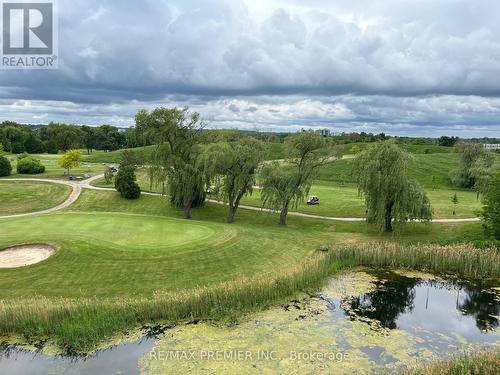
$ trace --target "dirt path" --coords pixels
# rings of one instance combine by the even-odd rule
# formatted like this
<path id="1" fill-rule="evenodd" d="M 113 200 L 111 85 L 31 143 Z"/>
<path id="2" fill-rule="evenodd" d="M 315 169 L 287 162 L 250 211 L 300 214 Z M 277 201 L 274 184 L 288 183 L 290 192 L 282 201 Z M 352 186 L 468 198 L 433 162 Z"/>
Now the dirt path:
<path id="1" fill-rule="evenodd" d="M 98 190 L 105 191 L 117 191 L 112 188 L 106 188 L 93 186 L 92 182 L 103 177 L 103 175 L 101 174 L 82 181 L 69 181 L 31 178 L 27 179 L 6 179 L 4 180 L 19 181 L 31 181 L 50 182 L 64 184 L 72 187 L 73 191 L 65 202 L 53 208 L 41 211 L 7 216 L 0 216 L 0 219 L 7 218 L 25 216 L 29 216 L 48 213 L 55 212 L 66 208 L 76 201 L 81 193 L 82 189 Z M 366 220 L 363 218 L 339 217 L 335 217 L 316 215 L 297 212 L 289 212 L 289 216 L 294 216 L 315 219 L 348 222 L 361 222 Z M 449 219 L 434 219 L 433 222 L 442 223 L 476 222 L 481 219 L 477 218 Z M 240 205 L 239 208 L 247 210 L 266 212 L 275 212 L 270 209 L 244 205 Z M 143 192 L 141 194 L 152 196 L 163 196 L 159 193 Z M 225 205 L 226 203 L 214 200 L 207 200 L 208 202 Z"/>

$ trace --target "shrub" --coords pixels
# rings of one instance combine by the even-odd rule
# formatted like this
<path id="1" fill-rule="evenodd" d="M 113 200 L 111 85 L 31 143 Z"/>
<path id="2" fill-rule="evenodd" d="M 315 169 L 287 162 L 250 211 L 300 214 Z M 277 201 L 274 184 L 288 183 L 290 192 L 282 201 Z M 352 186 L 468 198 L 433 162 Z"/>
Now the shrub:
<path id="1" fill-rule="evenodd" d="M 18 161 L 25 158 L 30 157 L 28 153 L 25 152 L 20 154 L 17 157 L 17 161 Z"/>
<path id="2" fill-rule="evenodd" d="M 11 165 L 9 161 L 6 157 L 2 156 L 0 156 L 0 177 L 9 176 L 11 173 L 12 169 Z"/>
<path id="3" fill-rule="evenodd" d="M 20 174 L 39 174 L 44 172 L 45 170 L 45 166 L 38 160 L 34 159 L 30 157 L 25 157 L 20 160 L 18 160 L 17 165 L 17 172 Z"/>
<path id="4" fill-rule="evenodd" d="M 135 172 L 134 168 L 130 166 L 120 168 L 118 172 L 115 179 L 115 187 L 118 192 L 120 192 L 121 196 L 126 199 L 136 199 L 140 197 L 141 191 L 139 186 L 136 182 Z"/>

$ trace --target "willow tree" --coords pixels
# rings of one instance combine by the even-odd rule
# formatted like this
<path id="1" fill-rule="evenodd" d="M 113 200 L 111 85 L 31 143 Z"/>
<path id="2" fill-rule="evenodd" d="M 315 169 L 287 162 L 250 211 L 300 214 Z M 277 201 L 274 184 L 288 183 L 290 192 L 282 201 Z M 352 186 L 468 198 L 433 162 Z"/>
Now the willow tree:
<path id="1" fill-rule="evenodd" d="M 161 107 L 149 112 L 145 110 L 140 110 L 135 117 L 137 130 L 145 134 L 156 143 L 156 147 L 152 155 L 150 174 L 152 181 L 162 186 L 167 184 L 172 205 L 183 209 L 183 216 L 187 219 L 191 218 L 191 208 L 204 200 L 204 194 L 205 186 L 204 173 L 198 161 L 200 153 L 199 148 L 200 135 L 203 125 L 197 112 L 189 112 L 188 108 L 167 108 Z"/>
<path id="2" fill-rule="evenodd" d="M 261 197 L 263 206 L 280 211 L 280 216 L 279 225 L 286 225 L 287 216 L 290 208 L 296 208 L 300 202 L 304 200 L 309 193 L 316 171 L 329 160 L 325 154 L 326 140 L 319 133 L 313 132 L 302 132 L 287 137 L 285 141 L 285 149 L 287 157 L 284 163 L 275 162 L 267 163 L 263 166 L 261 173 L 262 184 Z"/>
<path id="3" fill-rule="evenodd" d="M 485 193 L 484 189 L 487 185 L 492 173 L 491 169 L 494 163 L 495 159 L 492 153 L 484 149 L 481 144 L 473 143 L 461 143 L 457 145 L 457 149 L 461 154 L 461 156 L 457 168 L 452 171 L 450 175 L 452 182 L 459 187 L 475 189 L 480 194 Z"/>
<path id="4" fill-rule="evenodd" d="M 203 155 L 204 169 L 214 183 L 214 194 L 220 199 L 228 203 L 228 211 L 227 222 L 232 224 L 235 220 L 235 216 L 241 200 L 245 196 L 251 194 L 255 183 L 255 173 L 264 156 L 264 151 L 262 143 L 253 138 L 248 137 L 234 142 L 220 142 L 212 144 L 206 148 Z"/>
<path id="5" fill-rule="evenodd" d="M 413 159 L 410 154 L 404 151 L 392 140 L 379 142 L 357 156 L 354 165 L 354 171 L 357 178 L 359 194 L 365 198 L 367 209 L 367 222 L 374 224 L 378 227 L 380 231 L 392 232 L 394 227 L 399 230 L 403 228 L 404 224 L 410 220 L 430 221 L 432 217 L 432 208 L 429 200 L 425 192 L 417 182 L 407 176 L 406 172 Z"/>

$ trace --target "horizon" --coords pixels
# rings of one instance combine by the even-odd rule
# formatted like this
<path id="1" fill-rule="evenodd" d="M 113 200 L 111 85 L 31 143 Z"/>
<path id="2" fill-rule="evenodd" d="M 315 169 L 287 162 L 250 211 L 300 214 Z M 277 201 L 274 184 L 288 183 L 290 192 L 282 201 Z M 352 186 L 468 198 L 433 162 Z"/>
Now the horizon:
<path id="1" fill-rule="evenodd" d="M 396 136 L 454 135 L 463 138 L 496 137 L 500 132 L 500 28 L 495 16 L 500 10 L 500 5 L 485 1 L 447 0 L 439 3 L 386 0 L 375 2 L 338 0 L 334 2 L 317 0 L 304 4 L 296 0 L 251 1 L 247 0 L 203 2 L 198 0 L 159 2 L 64 1 L 60 0 L 55 15 L 58 21 L 58 65 L 54 70 L 0 69 L 0 121 L 10 120 L 22 123 L 47 123 L 51 121 L 85 125 L 108 124 L 123 128 L 133 126 L 135 113 L 141 108 L 188 106 L 202 115 L 209 127 L 276 132 L 291 132 L 306 128 L 318 129 L 327 128 L 335 132 L 387 133 Z"/>

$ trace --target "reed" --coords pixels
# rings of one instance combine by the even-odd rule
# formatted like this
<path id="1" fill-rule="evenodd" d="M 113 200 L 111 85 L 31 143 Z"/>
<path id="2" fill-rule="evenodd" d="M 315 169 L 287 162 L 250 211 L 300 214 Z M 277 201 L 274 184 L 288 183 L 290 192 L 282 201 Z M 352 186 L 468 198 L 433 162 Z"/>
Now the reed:
<path id="1" fill-rule="evenodd" d="M 137 326 L 159 321 L 176 323 L 199 320 L 236 318 L 247 312 L 265 308 L 301 291 L 313 292 L 319 289 L 328 276 L 344 268 L 357 265 L 405 268 L 441 273 L 453 273 L 459 276 L 473 278 L 498 278 L 500 274 L 500 253 L 495 249 L 480 250 L 468 245 L 445 246 L 427 245 L 368 244 L 338 247 L 326 252 L 318 251 L 310 258 L 297 265 L 272 274 L 266 274 L 250 278 L 244 278 L 207 287 L 199 287 L 178 292 L 157 292 L 149 297 L 111 299 L 95 298 L 76 299 L 40 297 L 0 300 L 0 336 L 23 335 L 28 341 L 50 338 L 67 351 L 84 353 L 95 349 L 97 345 L 115 334 Z"/>
<path id="2" fill-rule="evenodd" d="M 402 373 L 406 375 L 479 375 L 500 374 L 500 349 L 493 351 L 480 351 L 476 353 L 466 353 L 455 356 L 449 359 L 430 364 L 407 369 Z"/>
<path id="3" fill-rule="evenodd" d="M 338 247 L 334 253 L 337 261 L 359 265 L 394 268 L 407 268 L 443 274 L 455 274 L 462 277 L 479 279 L 480 278 L 498 278 L 500 274 L 500 251 L 496 248 L 479 249 L 469 244 L 444 245 L 424 244 L 409 245 L 405 246 L 393 243 L 361 244 L 354 247 Z"/>

